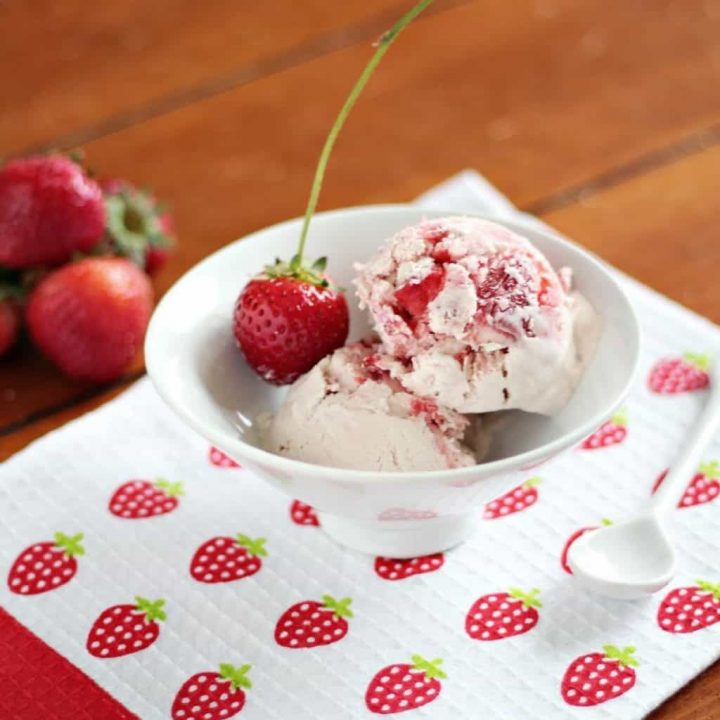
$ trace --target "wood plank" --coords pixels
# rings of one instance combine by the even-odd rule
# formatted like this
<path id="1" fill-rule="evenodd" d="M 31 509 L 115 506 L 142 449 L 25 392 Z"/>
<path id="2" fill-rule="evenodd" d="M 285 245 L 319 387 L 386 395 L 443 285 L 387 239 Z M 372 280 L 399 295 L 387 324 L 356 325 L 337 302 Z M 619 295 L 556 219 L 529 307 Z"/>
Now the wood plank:
<path id="1" fill-rule="evenodd" d="M 0 24 L 4 30 L 0 49 L 0 84 L 4 90 L 0 116 L 0 154 L 47 146 L 94 125 L 127 122 L 137 113 L 143 114 L 148 104 L 161 103 L 165 108 L 243 82 L 353 42 L 380 32 L 407 4 L 399 0 L 368 0 L 333 3 L 331 11 L 327 0 L 275 0 L 260 2 L 252 0 L 205 0 L 199 3 L 174 0 L 87 3 L 83 0 L 36 0 L 32 3 L 12 0 L 0 4 Z"/>
<path id="2" fill-rule="evenodd" d="M 669 699 L 656 710 L 648 715 L 647 720 L 717 720 L 720 701 L 720 662 L 716 662 L 681 691 Z"/>
<path id="3" fill-rule="evenodd" d="M 456 7 L 410 27 L 368 87 L 339 142 L 321 202 L 324 208 L 360 203 L 407 200 L 462 167 L 477 166 L 520 204 L 535 203 L 717 121 L 716 41 L 720 17 L 709 16 L 704 0 L 687 0 L 681 7 L 670 0 L 656 0 L 652 12 L 639 3 L 613 4 L 611 12 L 602 0 L 560 0 L 542 6 L 532 0 L 508 0 L 489 13 L 482 2 Z M 102 173 L 124 175 L 151 186 L 174 206 L 182 243 L 167 271 L 158 279 L 159 292 L 205 254 L 249 231 L 302 212 L 317 154 L 325 133 L 350 86 L 369 56 L 369 44 L 362 43 L 105 137 L 87 146 L 90 162 Z M 2 377 L 17 399 L 0 407 L 0 427 L 74 396 L 72 386 L 54 376 L 26 370 L 21 357 L 4 362 Z"/>

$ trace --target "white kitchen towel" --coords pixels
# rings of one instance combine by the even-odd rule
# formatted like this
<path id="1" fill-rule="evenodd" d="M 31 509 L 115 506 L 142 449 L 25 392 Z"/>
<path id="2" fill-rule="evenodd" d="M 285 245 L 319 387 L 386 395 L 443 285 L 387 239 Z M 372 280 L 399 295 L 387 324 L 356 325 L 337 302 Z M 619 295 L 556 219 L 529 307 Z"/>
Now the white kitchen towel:
<path id="1" fill-rule="evenodd" d="M 398 565 L 339 548 L 314 525 L 312 512 L 297 505 L 244 469 L 229 466 L 162 404 L 147 378 L 107 405 L 44 437 L 6 462 L 0 471 L 0 605 L 144 720 L 174 717 L 213 720 L 237 715 L 247 720 L 370 718 L 399 709 L 409 718 L 498 720 L 587 718 L 640 719 L 720 656 L 720 590 L 705 583 L 719 583 L 720 518 L 714 446 L 690 484 L 674 522 L 680 569 L 671 586 L 654 597 L 634 602 L 611 601 L 585 593 L 562 567 L 563 547 L 579 530 L 628 515 L 648 500 L 657 479 L 673 458 L 703 401 L 706 379 L 699 356 L 720 342 L 716 326 L 632 281 L 624 280 L 644 330 L 640 378 L 627 404 L 626 417 L 610 421 L 587 443 L 537 470 L 539 478 L 487 508 L 480 529 L 470 541 L 438 557 Z M 483 178 L 468 170 L 421 197 L 420 204 L 459 212 L 513 214 L 513 206 Z M 326 595 L 351 601 L 352 618 L 319 611 L 325 625 L 315 634 L 316 647 L 285 647 L 282 643 Z M 69 560 L 38 545 L 58 533 L 83 534 L 84 554 Z M 164 600 L 165 619 L 139 621 L 134 596 Z M 210 539 L 238 535 L 266 539 L 267 556 L 253 554 L 233 542 L 205 544 Z M 250 689 L 215 676 L 220 664 L 249 665 Z M 190 571 L 193 556 L 196 575 L 244 572 L 233 582 L 199 582 Z M 444 675 L 423 671 L 420 658 L 436 663 Z M 173 500 L 174 482 L 183 482 L 184 494 Z M 158 476 L 167 480 L 161 488 L 148 485 Z"/>

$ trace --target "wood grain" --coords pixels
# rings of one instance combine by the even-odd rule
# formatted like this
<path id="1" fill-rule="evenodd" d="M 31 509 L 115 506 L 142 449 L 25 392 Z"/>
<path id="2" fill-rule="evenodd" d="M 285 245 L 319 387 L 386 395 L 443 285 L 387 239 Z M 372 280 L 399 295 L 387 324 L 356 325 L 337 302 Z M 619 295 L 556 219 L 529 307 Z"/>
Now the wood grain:
<path id="1" fill-rule="evenodd" d="M 616 4 L 610 13 L 604 0 L 509 0 L 488 10 L 486 3 L 473 2 L 427 18 L 408 29 L 371 82 L 338 144 L 320 206 L 327 208 L 367 202 L 405 201 L 464 166 L 478 167 L 521 205 L 535 204 L 675 142 L 718 122 L 719 15 L 708 0 Z M 369 56 L 370 46 L 364 42 L 109 135 L 87 145 L 90 163 L 102 173 L 125 176 L 152 187 L 174 207 L 182 244 L 157 286 L 159 292 L 205 254 L 249 231 L 302 212 L 316 158 L 325 133 L 350 86 Z M 0 428 L 72 398 L 75 387 L 22 353 L 2 363 L 2 384 L 15 398 L 0 406 Z"/>
<path id="2" fill-rule="evenodd" d="M 4 89 L 0 119 L 0 154 L 44 147 L 97 132 L 96 125 L 109 132 L 142 117 L 254 79 L 380 32 L 404 7 L 402 0 L 369 0 L 333 3 L 322 0 L 205 0 L 196 3 L 183 0 L 130 0 L 90 3 L 80 0 L 32 0 L 8 0 L 0 5 L 0 24 L 3 40 L 0 44 L 0 85 Z"/>

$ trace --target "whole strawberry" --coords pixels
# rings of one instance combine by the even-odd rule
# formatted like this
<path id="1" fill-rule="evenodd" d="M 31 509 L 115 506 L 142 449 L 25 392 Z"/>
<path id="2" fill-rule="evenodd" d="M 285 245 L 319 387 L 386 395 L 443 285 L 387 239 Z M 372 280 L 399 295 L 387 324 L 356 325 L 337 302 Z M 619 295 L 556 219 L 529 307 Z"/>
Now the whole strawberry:
<path id="1" fill-rule="evenodd" d="M 696 586 L 677 588 L 669 592 L 659 606 L 657 620 L 659 627 L 669 633 L 689 633 L 706 628 L 720 622 L 720 584 L 697 579 Z"/>
<path id="2" fill-rule="evenodd" d="M 496 519 L 508 515 L 522 511 L 534 504 L 538 498 L 537 486 L 542 480 L 538 477 L 533 477 L 487 504 L 483 516 L 487 520 Z"/>
<path id="3" fill-rule="evenodd" d="M 439 569 L 444 563 L 444 554 L 441 552 L 437 553 L 408 559 L 396 559 L 384 557 L 376 557 L 374 567 L 376 574 L 383 579 L 391 581 L 401 580 L 415 575 L 433 572 Z"/>
<path id="4" fill-rule="evenodd" d="M 292 522 L 298 525 L 311 526 L 319 526 L 320 524 L 319 519 L 315 510 L 312 506 L 305 504 L 298 500 L 293 500 L 290 507 L 290 515 Z"/>
<path id="5" fill-rule="evenodd" d="M 76 557 L 84 554 L 84 549 L 80 543 L 83 537 L 82 533 L 70 537 L 58 531 L 51 542 L 40 542 L 26 548 L 17 558 L 10 569 L 7 582 L 10 590 L 14 593 L 22 595 L 38 594 L 53 590 L 70 581 L 75 575 L 78 567 Z"/>
<path id="6" fill-rule="evenodd" d="M 587 533 L 596 530 L 602 526 L 608 526 L 612 524 L 612 521 L 604 517 L 601 521 L 601 526 L 595 526 L 597 525 L 583 527 L 573 532 L 567 540 L 563 547 L 560 560 L 563 570 L 569 574 L 573 574 L 573 572 L 568 561 L 569 550 L 573 543 L 582 536 Z"/>
<path id="7" fill-rule="evenodd" d="M 366 706 L 371 712 L 379 714 L 392 714 L 402 712 L 423 706 L 437 699 L 442 689 L 440 681 L 448 676 L 439 668 L 443 661 L 439 658 L 429 661 L 418 655 L 412 655 L 411 664 L 401 663 L 390 665 L 377 672 L 368 685 L 365 697 Z"/>
<path id="8" fill-rule="evenodd" d="M 301 649 L 331 644 L 340 640 L 347 634 L 349 628 L 346 618 L 351 618 L 353 614 L 349 607 L 352 599 L 346 598 L 339 601 L 328 595 L 323 595 L 322 602 L 312 601 L 303 601 L 292 606 L 282 614 L 276 625 L 275 632 L 275 639 L 278 645 L 294 649 Z"/>
<path id="9" fill-rule="evenodd" d="M 627 415 L 625 411 L 621 411 L 612 416 L 612 418 L 601 425 L 600 428 L 587 438 L 581 445 L 581 449 L 591 450 L 598 449 L 621 443 L 624 441 L 627 435 Z"/>
<path id="10" fill-rule="evenodd" d="M 343 294 L 330 286 L 323 274 L 326 260 L 322 259 L 309 269 L 301 267 L 294 261 L 290 265 L 280 262 L 266 268 L 265 273 L 250 280 L 238 297 L 235 307 L 233 329 L 236 340 L 249 365 L 267 381 L 279 385 L 289 384 L 308 371 L 321 359 L 343 345 L 347 337 L 349 326 L 348 306 Z"/>
<path id="11" fill-rule="evenodd" d="M 195 580 L 206 583 L 219 583 L 230 582 L 248 577 L 258 572 L 262 565 L 261 557 L 267 557 L 267 551 L 264 546 L 265 538 L 253 539 L 243 534 L 239 534 L 235 537 L 215 537 L 202 544 L 195 552 L 190 564 L 190 573 Z"/>
<path id="12" fill-rule="evenodd" d="M 698 472 L 693 476 L 678 504 L 677 508 L 686 508 L 711 502 L 720 494 L 720 463 L 714 461 L 704 463 L 698 468 Z M 652 491 L 654 493 L 662 483 L 667 475 L 667 469 L 659 475 L 654 484 Z"/>
<path id="13" fill-rule="evenodd" d="M 230 469 L 235 468 L 240 468 L 239 464 L 226 454 L 214 446 L 210 446 L 208 453 L 208 458 L 211 464 L 217 467 Z"/>
<path id="14" fill-rule="evenodd" d="M 105 179 L 100 184 L 104 193 L 107 216 L 106 240 L 110 245 L 110 249 L 113 253 L 129 258 L 150 275 L 156 274 L 165 264 L 176 241 L 172 219 L 167 209 L 151 194 L 134 186 L 126 180 L 114 179 Z"/>
<path id="15" fill-rule="evenodd" d="M 131 480 L 118 487 L 109 501 L 109 509 L 111 513 L 124 519 L 139 519 L 148 518 L 171 512 L 178 506 L 179 498 L 183 493 L 182 483 L 177 482 L 173 483 L 163 479 L 158 479 L 153 482 L 145 480 Z"/>
<path id="16" fill-rule="evenodd" d="M 119 377 L 140 349 L 152 309 L 153 293 L 147 276 L 131 262 L 122 258 L 95 257 L 84 259 L 55 270 L 44 278 L 31 293 L 26 312 L 27 326 L 33 341 L 63 372 L 72 378 L 90 382 L 106 382 Z"/>
<path id="17" fill-rule="evenodd" d="M 708 371 L 710 364 L 710 359 L 708 355 L 693 353 L 685 353 L 682 357 L 661 359 L 652 369 L 648 381 L 648 386 L 652 392 L 660 394 L 676 394 L 705 388 L 709 383 Z"/>
<path id="18" fill-rule="evenodd" d="M 192 676 L 181 686 L 174 699 L 171 710 L 172 720 L 224 720 L 235 715 L 241 711 L 246 701 L 245 689 L 253 687 L 247 675 L 252 666 L 247 664 L 237 668 L 232 665 L 224 663 L 219 665 L 219 672 L 200 672 Z"/>
<path id="19" fill-rule="evenodd" d="M 484 641 L 493 641 L 507 638 L 525 633 L 532 629 L 537 623 L 539 619 L 538 608 L 543 607 L 537 597 L 540 591 L 537 587 L 526 593 L 517 588 L 511 588 L 509 592 L 495 593 L 482 596 L 472 605 L 466 617 L 465 630 L 472 639 Z"/>
<path id="20" fill-rule="evenodd" d="M 100 241 L 104 231 L 106 218 L 101 189 L 98 184 L 86 176 L 81 167 L 68 157 L 57 155 L 17 159 L 6 164 L 0 171 L 0 266 L 19 269 L 44 264 L 57 264 L 67 261 L 75 252 L 87 252 Z"/>
<path id="21" fill-rule="evenodd" d="M 612 645 L 603 645 L 603 653 L 593 653 L 579 656 L 568 666 L 561 684 L 561 695 L 568 704 L 581 707 L 598 705 L 618 697 L 632 688 L 636 681 L 636 674 L 634 669 L 638 664 L 633 655 L 635 648 L 631 646 L 620 649 Z"/>
<path id="22" fill-rule="evenodd" d="M 160 627 L 158 621 L 166 620 L 166 614 L 163 608 L 165 601 L 161 599 L 153 601 L 137 596 L 134 604 L 122 604 L 107 608 L 97 618 L 90 629 L 86 642 L 86 647 L 89 653 L 100 658 L 114 658 L 137 652 L 150 646 L 159 637 Z"/>

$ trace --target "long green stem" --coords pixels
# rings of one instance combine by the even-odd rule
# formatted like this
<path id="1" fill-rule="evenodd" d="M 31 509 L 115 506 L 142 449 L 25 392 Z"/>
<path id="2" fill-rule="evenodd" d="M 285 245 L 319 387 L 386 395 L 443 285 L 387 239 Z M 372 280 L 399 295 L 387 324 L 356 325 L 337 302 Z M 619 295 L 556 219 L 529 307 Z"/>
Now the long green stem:
<path id="1" fill-rule="evenodd" d="M 304 255 L 305 245 L 311 219 L 316 209 L 328 160 L 336 140 L 351 110 L 368 81 L 392 43 L 404 28 L 434 1 L 432 0 L 421 0 L 417 4 L 397 21 L 392 28 L 383 34 L 377 44 L 377 49 L 358 79 L 338 114 L 326 140 L 318 161 L 305 214 L 301 232 L 296 262 L 300 266 Z"/>

